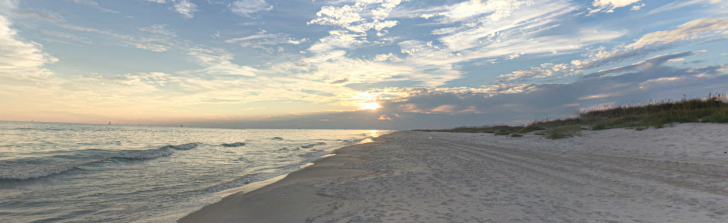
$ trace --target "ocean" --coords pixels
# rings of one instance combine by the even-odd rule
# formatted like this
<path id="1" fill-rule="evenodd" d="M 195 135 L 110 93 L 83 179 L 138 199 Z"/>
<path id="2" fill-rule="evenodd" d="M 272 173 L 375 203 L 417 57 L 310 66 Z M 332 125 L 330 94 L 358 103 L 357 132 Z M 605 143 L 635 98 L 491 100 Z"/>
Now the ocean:
<path id="1" fill-rule="evenodd" d="M 391 131 L 382 130 L 220 129 L 109 125 L 17 122 L 0 122 L 0 222 L 173 222 L 186 215 L 221 199 L 216 193 L 290 173 L 340 147 L 360 143 Z"/>

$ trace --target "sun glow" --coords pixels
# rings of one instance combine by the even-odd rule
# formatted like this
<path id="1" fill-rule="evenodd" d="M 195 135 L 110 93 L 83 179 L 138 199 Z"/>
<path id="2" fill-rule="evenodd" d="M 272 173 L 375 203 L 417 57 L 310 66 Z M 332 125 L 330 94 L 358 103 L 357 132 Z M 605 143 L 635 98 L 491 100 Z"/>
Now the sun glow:
<path id="1" fill-rule="evenodd" d="M 365 103 L 360 103 L 359 111 L 360 110 L 373 110 L 377 109 L 381 107 L 382 106 L 375 102 L 367 102 Z"/>

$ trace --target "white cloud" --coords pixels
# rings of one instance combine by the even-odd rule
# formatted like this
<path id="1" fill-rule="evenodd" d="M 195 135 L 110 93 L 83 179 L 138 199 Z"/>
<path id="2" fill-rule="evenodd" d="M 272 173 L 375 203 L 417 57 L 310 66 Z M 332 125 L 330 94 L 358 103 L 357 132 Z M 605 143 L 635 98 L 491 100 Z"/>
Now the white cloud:
<path id="1" fill-rule="evenodd" d="M 42 67 L 46 64 L 55 63 L 58 59 L 43 51 L 42 45 L 31 41 L 26 41 L 17 35 L 17 31 L 11 28 L 12 23 L 4 16 L 0 14 L 0 76 L 15 78 L 30 78 L 47 77 L 53 74 L 52 72 Z"/>
<path id="2" fill-rule="evenodd" d="M 270 5 L 263 0 L 241 0 L 233 2 L 230 6 L 232 12 L 239 15 L 249 17 L 253 14 L 258 12 L 269 11 L 273 9 L 273 6 Z"/>
<path id="3" fill-rule="evenodd" d="M 651 45 L 660 44 L 664 45 L 673 43 L 679 41 L 703 38 L 728 30 L 728 17 L 724 17 L 722 18 L 709 18 L 694 20 L 686 23 L 672 30 L 655 32 L 643 36 L 634 43 L 627 46 L 628 49 L 639 49 Z"/>
<path id="4" fill-rule="evenodd" d="M 160 4 L 173 3 L 172 10 L 176 11 L 177 13 L 181 14 L 186 18 L 192 18 L 194 17 L 193 13 L 197 11 L 197 5 L 193 3 L 188 0 L 146 0 L 146 1 Z"/>
<path id="5" fill-rule="evenodd" d="M 569 64 L 560 64 L 559 67 L 560 72 L 555 72 L 550 69 L 544 69 L 544 65 L 527 70 L 518 70 L 508 74 L 500 75 L 498 80 L 502 82 L 524 81 L 528 81 L 534 78 L 542 78 L 554 76 L 569 76 L 581 74 L 583 69 L 592 69 L 623 61 L 628 59 L 645 55 L 665 49 L 671 45 L 683 41 L 720 37 L 728 35 L 724 33 L 728 28 L 728 17 L 722 18 L 707 18 L 694 20 L 681 25 L 674 29 L 649 33 L 644 35 L 630 44 L 617 46 L 611 50 L 607 50 L 605 46 L 593 49 L 586 55 L 589 58 L 582 60 L 574 60 Z M 678 54 L 660 55 L 632 65 L 605 70 L 600 71 L 595 74 L 602 74 L 622 72 L 638 69 L 646 70 L 652 67 L 658 66 L 668 61 L 661 58 L 675 59 L 702 53 L 702 51 L 697 51 Z"/>
<path id="6" fill-rule="evenodd" d="M 140 31 L 150 32 L 151 33 L 160 34 L 165 36 L 174 37 L 176 36 L 176 33 L 168 30 L 164 27 L 166 27 L 166 24 L 154 24 L 156 25 L 151 25 L 153 26 L 139 28 Z"/>
<path id="7" fill-rule="evenodd" d="M 595 0 L 593 4 L 592 5 L 596 7 L 607 7 L 616 8 L 625 7 L 641 1 L 642 0 Z"/>
<path id="8" fill-rule="evenodd" d="M 477 25 L 472 26 L 467 23 L 457 27 L 450 27 L 433 31 L 434 35 L 446 35 L 438 39 L 452 51 L 459 51 L 483 45 L 499 45 L 500 41 L 511 40 L 515 37 L 522 41 L 524 31 L 533 35 L 539 32 L 546 31 L 553 26 L 557 26 L 562 16 L 574 10 L 575 6 L 567 1 L 560 0 L 538 2 L 537 4 L 520 4 L 512 2 L 507 3 L 516 4 L 520 6 L 506 9 L 507 13 L 492 14 L 485 15 L 477 19 Z M 497 15 L 497 20 L 492 17 Z M 509 15 L 509 17 L 504 17 L 505 14 Z M 507 54 L 512 54 L 516 52 L 510 52 Z"/>
<path id="9" fill-rule="evenodd" d="M 498 81 L 503 83 L 508 82 L 523 82 L 530 81 L 531 79 L 555 77 L 560 76 L 572 76 L 581 74 L 581 72 L 574 67 L 568 64 L 564 64 L 544 63 L 537 67 L 533 67 L 529 70 L 518 70 L 508 74 L 501 75 L 498 77 Z"/>
<path id="10" fill-rule="evenodd" d="M 164 52 L 168 50 L 168 47 L 163 45 L 151 43 L 150 42 L 130 41 L 122 41 L 128 44 L 132 45 L 139 49 L 150 50 L 148 51 L 159 52 Z"/>
<path id="11" fill-rule="evenodd" d="M 345 30 L 335 30 L 329 32 L 330 35 L 319 40 L 319 42 L 312 45 L 308 50 L 318 53 L 323 53 L 335 49 L 339 48 L 343 48 L 347 49 L 350 48 L 367 43 L 369 43 L 366 39 L 366 34 L 352 34 Z"/>
<path id="12" fill-rule="evenodd" d="M 177 0 L 174 6 L 174 10 L 182 15 L 187 18 L 191 18 L 195 15 L 192 14 L 197 11 L 197 5 L 193 3 L 192 3 L 188 0 Z"/>
<path id="13" fill-rule="evenodd" d="M 280 44 L 292 44 L 296 45 L 309 40 L 306 38 L 297 39 L 290 37 L 289 34 L 282 33 L 272 34 L 274 33 L 269 33 L 265 30 L 261 30 L 255 34 L 248 36 L 236 38 L 225 40 L 226 43 L 239 43 L 243 47 L 249 47 L 263 49 L 269 52 L 279 51 L 280 48 L 272 47 Z"/>
<path id="14" fill-rule="evenodd" d="M 345 5 L 341 7 L 327 6 L 322 7 L 320 11 L 316 15 L 319 17 L 310 21 L 306 24 L 313 24 L 338 26 L 354 32 L 364 33 L 370 29 L 374 29 L 380 31 L 387 28 L 391 28 L 397 25 L 399 21 L 391 20 L 386 20 L 393 9 L 403 1 L 400 0 L 361 0 L 352 5 Z M 363 14 L 370 19 L 362 17 Z"/>
<path id="15" fill-rule="evenodd" d="M 641 1 L 642 0 L 594 0 L 592 6 L 596 7 L 596 9 L 592 9 L 589 14 L 590 15 L 599 12 L 603 12 L 610 13 L 614 12 L 614 9 L 628 6 Z M 632 10 L 635 10 L 633 6 Z M 638 7 L 636 10 L 640 9 Z"/>
<path id="16" fill-rule="evenodd" d="M 644 6 L 645 8 L 646 4 L 642 4 L 640 5 L 636 5 L 632 6 L 630 10 L 632 11 L 636 11 L 641 10 Z"/>

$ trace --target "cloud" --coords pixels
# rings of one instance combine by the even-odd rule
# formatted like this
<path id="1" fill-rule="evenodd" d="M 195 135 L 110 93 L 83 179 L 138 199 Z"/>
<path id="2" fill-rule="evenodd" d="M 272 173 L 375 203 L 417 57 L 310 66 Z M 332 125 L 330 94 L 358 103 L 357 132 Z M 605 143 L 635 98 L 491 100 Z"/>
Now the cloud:
<path id="1" fill-rule="evenodd" d="M 597 77 L 613 73 L 620 73 L 627 72 L 635 70 L 646 70 L 663 65 L 664 64 L 676 60 L 683 60 L 685 57 L 698 55 L 703 53 L 707 51 L 691 51 L 685 52 L 656 56 L 643 61 L 626 66 L 619 67 L 600 71 L 581 78 L 590 78 Z"/>
<path id="2" fill-rule="evenodd" d="M 687 0 L 685 1 L 675 1 L 664 5 L 650 11 L 646 14 L 648 15 L 679 9 L 694 5 L 707 3 L 714 4 L 718 4 L 718 5 L 707 7 L 708 10 L 718 10 L 718 14 L 722 14 L 722 10 L 726 5 L 726 1 L 718 0 Z"/>
<path id="3" fill-rule="evenodd" d="M 232 63 L 233 55 L 221 49 L 211 50 L 200 48 L 192 48 L 188 54 L 189 55 L 198 58 L 206 68 L 194 72 L 203 73 L 209 75 L 233 75 L 248 76 L 250 77 L 255 76 L 258 71 L 257 69 L 247 66 L 242 66 Z"/>
<path id="4" fill-rule="evenodd" d="M 138 29 L 141 31 L 158 34 L 171 37 L 175 37 L 177 34 L 174 32 L 165 29 L 166 25 L 167 24 L 157 24 L 147 27 L 143 27 Z"/>
<path id="5" fill-rule="evenodd" d="M 118 14 L 119 12 L 114 10 L 108 9 L 100 6 L 97 1 L 91 0 L 65 0 L 68 1 L 80 4 L 91 6 L 98 9 L 103 11 L 106 12 Z"/>
<path id="6" fill-rule="evenodd" d="M 642 56 L 669 48 L 674 44 L 683 41 L 721 37 L 725 36 L 724 32 L 728 29 L 728 16 L 721 18 L 707 18 L 694 20 L 683 24 L 672 30 L 660 31 L 646 34 L 632 43 L 627 45 L 618 46 L 609 51 L 602 47 L 594 49 L 588 54 L 589 59 L 585 60 L 576 60 L 572 62 L 579 68 L 590 69 L 626 60 L 632 58 Z"/>
<path id="7" fill-rule="evenodd" d="M 391 118 L 385 114 L 381 115 L 378 119 L 378 120 L 387 121 L 392 121 L 392 118 Z"/>
<path id="8" fill-rule="evenodd" d="M 500 75 L 497 80 L 502 83 L 509 82 L 525 82 L 535 78 L 544 78 L 560 76 L 562 75 L 567 76 L 573 76 L 581 74 L 581 71 L 577 70 L 572 66 L 563 63 L 559 64 L 549 63 L 544 63 L 537 67 L 532 67 L 531 70 L 518 70 L 513 72 L 509 74 Z"/>
<path id="9" fill-rule="evenodd" d="M 336 80 L 330 83 L 333 84 L 340 84 L 347 83 L 349 80 L 349 78 L 343 78 L 345 79 Z"/>
<path id="10" fill-rule="evenodd" d="M 168 40 L 171 38 L 176 36 L 176 34 L 163 28 L 167 25 L 155 25 L 141 28 L 138 30 L 152 33 L 161 34 L 161 36 L 156 36 L 151 38 L 120 34 L 115 32 L 88 27 L 73 25 L 65 22 L 63 17 L 52 14 L 46 14 L 30 12 L 24 12 L 19 15 L 26 17 L 30 17 L 42 19 L 58 26 L 59 27 L 69 30 L 93 33 L 104 35 L 112 38 L 126 45 L 133 46 L 139 49 L 149 50 L 155 52 L 164 52 L 170 49 L 170 47 L 176 45 Z M 72 34 L 55 31 L 40 31 L 47 35 L 51 35 L 59 38 L 63 38 L 81 42 L 91 42 L 84 37 L 80 37 Z"/>
<path id="11" fill-rule="evenodd" d="M 323 25 L 338 26 L 350 31 L 360 33 L 364 33 L 370 29 L 374 29 L 380 31 L 387 28 L 391 28 L 397 25 L 399 21 L 391 20 L 386 20 L 393 9 L 403 1 L 399 0 L 368 0 L 366 1 L 359 1 L 352 5 L 345 5 L 341 7 L 327 6 L 322 7 L 317 14 L 317 18 L 308 22 L 308 25 L 314 24 Z"/>
<path id="12" fill-rule="evenodd" d="M 249 47 L 263 49 L 269 52 L 274 52 L 278 49 L 278 50 L 282 48 L 277 48 L 271 47 L 280 44 L 292 44 L 296 45 L 309 40 L 306 38 L 297 39 L 290 37 L 290 34 L 280 33 L 275 34 L 273 33 L 269 33 L 265 30 L 261 30 L 255 34 L 248 36 L 236 38 L 225 40 L 226 43 L 239 43 L 241 47 Z"/>
<path id="13" fill-rule="evenodd" d="M 719 33 L 728 29 L 728 17 L 724 17 L 722 18 L 709 18 L 694 20 L 679 26 L 675 29 L 666 31 L 662 31 L 650 33 L 643 36 L 634 43 L 627 46 L 626 49 L 637 49 L 652 45 L 665 45 L 680 41 L 704 38 L 708 36 L 712 36 L 716 34 L 722 35 Z"/>
<path id="14" fill-rule="evenodd" d="M 263 0 L 240 0 L 233 2 L 230 6 L 230 10 L 234 13 L 241 16 L 252 17 L 250 15 L 258 12 L 269 11 L 273 9 L 273 6 L 270 5 Z"/>
<path id="15" fill-rule="evenodd" d="M 0 76 L 20 79 L 33 78 L 43 78 L 51 76 L 53 74 L 50 70 L 43 68 L 44 65 L 58 62 L 58 59 L 45 52 L 42 45 L 35 42 L 25 40 L 18 36 L 16 30 L 11 27 L 13 23 L 4 16 L 0 14 Z"/>
<path id="16" fill-rule="evenodd" d="M 594 0 L 593 4 L 591 5 L 598 8 L 595 10 L 604 11 L 608 13 L 610 13 L 614 11 L 614 9 L 628 6 L 641 1 L 642 0 Z M 594 9 L 590 14 L 594 13 Z"/>
<path id="17" fill-rule="evenodd" d="M 646 6 L 646 4 L 642 4 L 640 5 L 636 5 L 632 6 L 630 10 L 633 11 L 638 11 L 642 9 L 642 8 Z"/>
<path id="18" fill-rule="evenodd" d="M 53 36 L 57 38 L 67 39 L 70 40 L 87 44 L 91 44 L 93 42 L 87 38 L 81 37 L 71 34 L 63 32 L 56 31 L 42 30 L 41 31 L 42 33 L 48 35 Z"/>
<path id="19" fill-rule="evenodd" d="M 132 41 L 122 41 L 128 44 L 132 45 L 139 49 L 150 50 L 148 51 L 159 52 L 164 52 L 168 50 L 168 47 L 163 45 L 151 43 L 150 42 Z"/>
<path id="20" fill-rule="evenodd" d="M 350 49 L 370 42 L 366 38 L 366 34 L 361 34 L 353 33 L 353 34 L 346 30 L 335 30 L 333 31 L 329 31 L 330 35 L 320 39 L 318 42 L 310 46 L 308 50 L 317 53 L 324 53 L 336 49 Z"/>
<path id="21" fill-rule="evenodd" d="M 192 3 L 188 0 L 177 0 L 173 8 L 177 12 L 183 15 L 184 17 L 189 18 L 193 18 L 193 13 L 197 11 L 197 5 L 193 3 Z"/>

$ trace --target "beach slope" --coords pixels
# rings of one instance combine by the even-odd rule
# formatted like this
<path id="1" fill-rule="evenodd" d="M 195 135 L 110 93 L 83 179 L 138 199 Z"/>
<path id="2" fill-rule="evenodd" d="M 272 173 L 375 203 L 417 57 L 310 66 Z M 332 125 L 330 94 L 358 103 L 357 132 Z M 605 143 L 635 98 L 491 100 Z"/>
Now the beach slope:
<path id="1" fill-rule="evenodd" d="M 584 132 L 582 137 L 558 140 L 548 140 L 536 135 L 517 138 L 487 134 L 420 132 L 401 131 L 384 136 L 374 143 L 340 149 L 335 156 L 321 160 L 309 168 L 292 173 L 286 179 L 247 194 L 235 194 L 184 218 L 179 222 L 575 222 L 728 222 L 728 138 L 728 126 L 713 124 L 681 124 L 670 128 L 637 131 L 624 129 Z"/>

